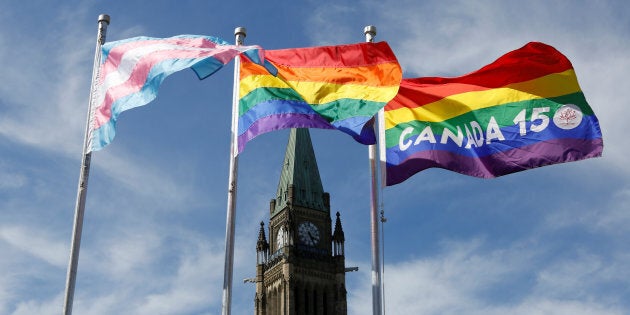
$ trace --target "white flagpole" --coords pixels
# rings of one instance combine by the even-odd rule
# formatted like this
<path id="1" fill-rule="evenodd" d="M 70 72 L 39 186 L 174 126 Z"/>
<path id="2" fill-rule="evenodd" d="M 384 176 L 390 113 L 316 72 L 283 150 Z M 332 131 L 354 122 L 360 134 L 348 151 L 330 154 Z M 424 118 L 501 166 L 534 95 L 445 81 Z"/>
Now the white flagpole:
<path id="1" fill-rule="evenodd" d="M 384 107 L 378 111 L 376 123 L 378 133 L 377 144 L 380 155 L 379 167 L 380 169 L 380 202 L 381 209 L 380 213 L 381 215 L 380 220 L 382 229 L 381 233 L 382 239 L 382 243 L 381 245 L 383 250 L 381 254 L 382 255 L 381 276 L 381 287 L 382 309 L 383 315 L 386 313 L 385 296 L 385 281 L 384 277 L 385 265 L 385 251 L 384 228 L 384 223 L 387 221 L 384 215 L 383 202 L 383 189 L 386 183 L 386 149 Z"/>
<path id="2" fill-rule="evenodd" d="M 234 233 L 235 225 L 236 205 L 238 166 L 238 148 L 237 144 L 238 136 L 238 120 L 239 84 L 240 56 L 234 57 L 234 76 L 233 89 L 232 112 L 229 176 L 226 223 L 225 253 L 223 293 L 222 304 L 222 315 L 230 315 L 231 311 L 231 298 L 233 274 L 234 244 Z M 243 41 L 246 36 L 246 29 L 243 27 L 237 27 L 234 32 L 236 45 L 242 45 Z"/>
<path id="3" fill-rule="evenodd" d="M 88 152 L 89 134 L 92 109 L 92 101 L 94 94 L 95 83 L 98 78 L 101 59 L 101 47 L 105 42 L 107 27 L 110 21 L 110 17 L 104 13 L 98 16 L 98 29 L 93 71 L 88 103 L 88 110 L 83 148 L 83 154 L 75 208 L 75 212 L 68 270 L 65 291 L 65 296 L 63 310 L 63 315 L 72 315 L 72 310 L 75 287 L 81 238 L 89 175 L 91 158 L 91 152 Z"/>
<path id="4" fill-rule="evenodd" d="M 379 250 L 378 212 L 378 194 L 379 190 L 377 166 L 377 162 L 378 150 L 377 145 L 369 145 L 369 158 L 371 177 L 371 210 L 370 214 L 371 218 L 371 237 L 372 279 L 372 304 L 373 314 L 376 315 L 382 314 L 382 308 L 381 303 L 382 299 L 381 278 Z M 365 26 L 364 31 L 366 42 L 372 42 L 376 34 L 376 26 Z M 377 124 L 375 123 L 374 127 L 377 128 Z"/>

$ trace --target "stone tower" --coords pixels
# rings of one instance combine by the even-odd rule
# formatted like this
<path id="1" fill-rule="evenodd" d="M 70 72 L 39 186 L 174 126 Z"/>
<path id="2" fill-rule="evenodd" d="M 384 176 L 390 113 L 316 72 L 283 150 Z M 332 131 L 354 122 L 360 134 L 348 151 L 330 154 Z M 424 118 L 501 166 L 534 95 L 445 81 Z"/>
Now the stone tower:
<path id="1" fill-rule="evenodd" d="M 339 213 L 336 213 L 336 219 L 333 231 L 330 213 L 330 195 L 324 192 L 308 129 L 292 129 L 290 134 L 276 196 L 270 203 L 270 219 L 268 227 L 269 243 L 266 237 L 264 223 L 261 222 L 256 249 L 257 253 L 255 309 L 255 315 L 347 315 L 347 307 L 345 281 L 344 236 Z"/>

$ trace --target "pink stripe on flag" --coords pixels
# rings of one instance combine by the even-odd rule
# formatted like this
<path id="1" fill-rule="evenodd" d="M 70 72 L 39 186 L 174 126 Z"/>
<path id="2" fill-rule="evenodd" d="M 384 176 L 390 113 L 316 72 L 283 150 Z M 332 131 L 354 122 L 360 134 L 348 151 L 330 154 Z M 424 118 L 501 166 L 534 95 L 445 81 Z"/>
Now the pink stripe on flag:
<path id="1" fill-rule="evenodd" d="M 131 50 L 143 47 L 155 45 L 166 44 L 190 48 L 214 48 L 218 46 L 227 47 L 231 47 L 231 45 L 220 45 L 203 37 L 196 37 L 194 38 L 178 38 L 156 39 L 132 41 L 115 46 L 109 51 L 107 59 L 103 64 L 103 67 L 101 73 L 101 77 L 105 77 L 111 72 L 116 71 L 117 66 L 121 61 L 122 57 Z"/>
<path id="2" fill-rule="evenodd" d="M 145 84 L 149 73 L 154 66 L 162 61 L 176 59 L 188 59 L 208 57 L 212 57 L 217 59 L 224 64 L 230 61 L 238 52 L 227 46 L 221 45 L 211 51 L 187 50 L 166 50 L 148 54 L 135 64 L 128 79 L 124 82 L 115 86 L 106 89 L 103 101 L 97 107 L 94 118 L 94 129 L 98 128 L 109 121 L 111 117 L 111 106 L 118 99 L 140 91 Z M 100 83 L 106 83 L 107 78 L 103 77 L 104 81 Z"/>

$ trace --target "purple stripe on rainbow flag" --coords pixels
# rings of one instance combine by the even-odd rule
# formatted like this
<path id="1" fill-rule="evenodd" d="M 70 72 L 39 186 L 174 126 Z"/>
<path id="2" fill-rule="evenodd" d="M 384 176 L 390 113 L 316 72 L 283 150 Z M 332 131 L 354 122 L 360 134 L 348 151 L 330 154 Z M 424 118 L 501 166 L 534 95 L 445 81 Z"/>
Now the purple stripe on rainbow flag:
<path id="1" fill-rule="evenodd" d="M 592 158 L 601 156 L 603 148 L 603 139 L 555 139 L 544 142 L 540 142 L 527 146 L 504 151 L 497 155 L 478 157 L 463 156 L 449 151 L 427 150 L 418 152 L 409 156 L 405 161 L 396 165 L 387 163 L 386 181 L 388 186 L 394 185 L 404 181 L 416 173 L 429 168 L 441 168 L 457 172 L 466 175 L 482 178 L 492 178 L 543 166 Z"/>
<path id="2" fill-rule="evenodd" d="M 336 129 L 333 126 L 317 113 L 282 113 L 268 116 L 258 119 L 251 124 L 247 130 L 238 135 L 238 151 L 239 153 L 243 151 L 246 143 L 258 135 L 277 130 L 292 128 L 309 128 L 332 129 Z"/>

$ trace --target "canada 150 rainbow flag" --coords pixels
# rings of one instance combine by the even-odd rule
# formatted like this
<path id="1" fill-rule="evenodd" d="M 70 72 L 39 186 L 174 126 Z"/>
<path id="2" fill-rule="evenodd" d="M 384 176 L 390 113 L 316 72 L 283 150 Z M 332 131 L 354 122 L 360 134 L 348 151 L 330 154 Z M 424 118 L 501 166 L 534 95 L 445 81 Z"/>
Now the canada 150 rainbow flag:
<path id="1" fill-rule="evenodd" d="M 556 49 L 543 43 L 533 42 L 507 54 L 479 70 L 463 76 L 454 78 L 431 77 L 402 80 L 398 95 L 385 106 L 381 150 L 385 151 L 386 173 L 385 185 L 389 186 L 402 182 L 414 174 L 428 168 L 441 168 L 476 177 L 490 178 L 546 165 L 579 160 L 601 156 L 603 148 L 602 136 L 598 120 L 585 99 L 570 61 Z"/>
<path id="2" fill-rule="evenodd" d="M 402 71 L 394 54 L 386 42 L 274 50 L 265 50 L 266 68 L 243 58 L 240 67 L 238 137 L 238 153 L 242 152 L 246 142 L 263 133 L 286 128 L 313 128 L 338 129 L 350 135 L 357 141 L 364 144 L 374 144 L 376 139 L 371 118 L 396 95 L 402 78 Z"/>

